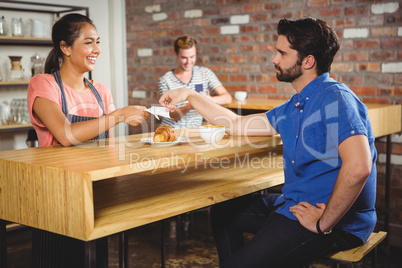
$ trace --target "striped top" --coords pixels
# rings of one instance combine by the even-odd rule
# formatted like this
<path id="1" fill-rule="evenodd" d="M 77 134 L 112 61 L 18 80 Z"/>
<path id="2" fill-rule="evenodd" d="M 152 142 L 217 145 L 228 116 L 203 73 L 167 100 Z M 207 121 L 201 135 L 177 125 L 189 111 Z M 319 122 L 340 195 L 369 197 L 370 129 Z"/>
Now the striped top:
<path id="1" fill-rule="evenodd" d="M 207 95 L 207 89 L 212 93 L 214 89 L 222 84 L 213 72 L 209 69 L 205 67 L 194 66 L 193 71 L 192 78 L 188 84 L 183 83 L 182 81 L 178 79 L 172 70 L 168 72 L 160 78 L 159 83 L 159 89 L 160 97 L 166 90 L 172 90 L 182 88 L 188 88 L 196 91 L 202 94 Z M 162 118 L 162 125 L 169 125 L 176 129 L 194 127 L 201 126 L 203 118 L 196 110 L 192 109 L 183 117 L 179 121 L 175 121 L 169 118 Z M 178 108 L 185 106 L 189 102 L 185 101 L 177 105 Z"/>

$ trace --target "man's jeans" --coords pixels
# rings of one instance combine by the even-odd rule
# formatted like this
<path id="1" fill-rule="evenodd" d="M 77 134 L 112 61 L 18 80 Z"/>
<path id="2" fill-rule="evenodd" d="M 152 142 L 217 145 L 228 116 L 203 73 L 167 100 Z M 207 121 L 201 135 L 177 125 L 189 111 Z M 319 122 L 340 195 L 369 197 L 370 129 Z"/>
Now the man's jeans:
<path id="1" fill-rule="evenodd" d="M 300 223 L 275 212 L 274 202 L 280 194 L 260 195 L 253 194 L 214 205 L 211 210 L 211 223 L 215 238 L 221 267 L 235 268 L 272 267 L 298 267 L 330 253 L 355 247 L 362 244 L 361 240 L 355 236 L 335 228 L 331 234 L 322 236 L 311 232 L 303 227 Z M 248 242 L 244 243 L 243 232 L 253 233 L 254 237 Z"/>

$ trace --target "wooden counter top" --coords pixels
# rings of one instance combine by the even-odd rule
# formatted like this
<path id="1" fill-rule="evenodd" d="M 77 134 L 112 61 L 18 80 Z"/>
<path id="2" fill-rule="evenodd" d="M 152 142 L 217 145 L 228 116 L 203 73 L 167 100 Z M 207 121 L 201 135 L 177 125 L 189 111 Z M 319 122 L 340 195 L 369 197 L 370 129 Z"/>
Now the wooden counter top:
<path id="1" fill-rule="evenodd" d="M 262 99 L 252 98 L 248 98 L 244 101 L 240 102 L 235 99 L 234 99 L 230 104 L 222 105 L 228 108 L 235 109 L 244 109 L 259 110 L 263 110 L 267 111 L 273 109 L 273 108 L 282 104 L 286 102 L 288 100 L 276 99 Z"/>
<path id="2" fill-rule="evenodd" d="M 380 137 L 401 131 L 401 105 L 373 104 L 366 104 L 369 114 L 370 119 L 375 137 Z M 288 100 L 264 99 L 256 99 L 250 98 L 241 103 L 236 100 L 234 100 L 229 104 L 223 106 L 233 109 L 243 109 L 252 110 L 267 111 L 273 109 L 273 108 L 286 102 Z"/>
<path id="3" fill-rule="evenodd" d="M 400 132 L 401 130 L 401 105 L 395 105 L 373 104 L 365 104 L 368 108 L 369 117 L 371 122 L 373 132 L 376 138 Z"/>
<path id="4" fill-rule="evenodd" d="M 202 141 L 198 134 L 198 130 L 190 129 L 180 131 L 180 135 L 187 137 L 189 142 L 170 147 L 153 147 L 139 141 L 144 135 L 133 135 L 112 141 L 104 140 L 71 147 L 52 146 L 0 152 L 0 218 L 6 220 L 53 232 L 86 241 L 92 240 L 197 209 L 283 183 L 283 175 L 281 139 L 277 137 L 231 137 L 227 135 L 217 145 L 209 145 Z"/>
<path id="5" fill-rule="evenodd" d="M 224 138 L 217 144 L 213 145 L 206 144 L 199 136 L 197 127 L 193 129 L 185 129 L 176 131 L 178 136 L 187 138 L 189 141 L 176 146 L 164 147 L 155 147 L 141 142 L 141 138 L 151 137 L 154 133 L 146 133 L 123 137 L 119 139 L 88 142 L 81 145 L 68 147 L 56 146 L 39 147 L 12 151 L 0 152 L 0 160 L 7 160 L 37 166 L 45 166 L 46 168 L 63 169 L 78 173 L 85 173 L 88 179 L 95 181 L 117 176 L 121 176 L 141 172 L 163 168 L 171 168 L 177 165 L 179 169 L 182 162 L 191 163 L 198 161 L 202 158 L 206 158 L 228 156 L 234 156 L 235 154 L 260 152 L 267 148 L 274 146 L 281 142 L 280 137 L 269 138 L 265 137 L 230 137 L 226 134 Z M 158 159 L 164 158 L 163 162 Z"/>

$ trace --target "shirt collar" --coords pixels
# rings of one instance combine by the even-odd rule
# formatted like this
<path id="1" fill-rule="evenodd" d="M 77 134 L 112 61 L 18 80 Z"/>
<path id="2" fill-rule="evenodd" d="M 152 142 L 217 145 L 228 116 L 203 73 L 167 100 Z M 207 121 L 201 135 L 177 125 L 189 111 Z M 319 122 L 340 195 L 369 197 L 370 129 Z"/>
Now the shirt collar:
<path id="1" fill-rule="evenodd" d="M 322 74 L 316 78 L 304 87 L 300 93 L 296 95 L 295 101 L 295 105 L 298 109 L 302 109 L 305 103 L 313 97 L 315 91 L 319 90 L 319 86 L 322 85 L 323 81 L 329 78 L 329 73 L 327 72 Z"/>

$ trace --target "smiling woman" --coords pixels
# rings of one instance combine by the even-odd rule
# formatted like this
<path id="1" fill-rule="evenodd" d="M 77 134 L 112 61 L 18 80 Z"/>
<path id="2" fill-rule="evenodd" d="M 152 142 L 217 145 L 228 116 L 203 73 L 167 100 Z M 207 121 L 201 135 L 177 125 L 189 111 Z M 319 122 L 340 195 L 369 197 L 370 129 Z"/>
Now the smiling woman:
<path id="1" fill-rule="evenodd" d="M 120 123 L 125 122 L 133 126 L 140 124 L 149 114 L 144 112 L 145 107 L 139 106 L 129 106 L 119 109 L 115 109 L 111 93 L 107 87 L 96 81 L 90 81 L 84 77 L 89 72 L 95 70 L 96 61 L 101 52 L 100 41 L 97 31 L 91 19 L 80 14 L 68 14 L 55 23 L 52 30 L 52 36 L 53 48 L 46 59 L 45 73 L 33 77 L 28 88 L 28 104 L 31 122 L 38 135 L 39 145 L 44 146 L 60 143 L 65 146 L 77 144 L 93 139 L 107 138 L 113 136 L 111 128 Z"/>
<path id="2" fill-rule="evenodd" d="M 77 144 L 87 141 L 112 137 L 111 128 L 122 122 L 135 126 L 143 122 L 149 114 L 144 111 L 147 107 L 139 106 L 128 106 L 115 110 L 112 95 L 109 89 L 101 83 L 85 78 L 86 73 L 94 70 L 97 59 L 101 52 L 100 39 L 93 23 L 89 18 L 80 14 L 67 14 L 55 23 L 52 29 L 52 36 L 53 48 L 46 59 L 45 74 L 38 74 L 32 78 L 28 87 L 28 106 L 30 114 L 30 119 L 37 134 L 40 146 L 47 146 L 57 144 L 68 146 Z M 83 242 L 36 229 L 33 233 L 33 267 L 44 267 L 40 264 L 44 262 L 49 265 L 45 267 L 83 267 Z M 77 258 L 70 258 L 68 253 L 77 252 Z"/>

